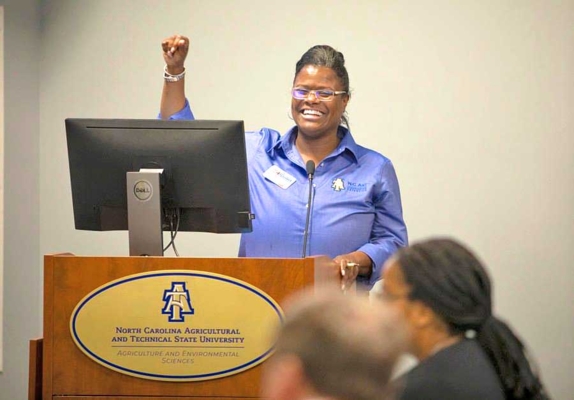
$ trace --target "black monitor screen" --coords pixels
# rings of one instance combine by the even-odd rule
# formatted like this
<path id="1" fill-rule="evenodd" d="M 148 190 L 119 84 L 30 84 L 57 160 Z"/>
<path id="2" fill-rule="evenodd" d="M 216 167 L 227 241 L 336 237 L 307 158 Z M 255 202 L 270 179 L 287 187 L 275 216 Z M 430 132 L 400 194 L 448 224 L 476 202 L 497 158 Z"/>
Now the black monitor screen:
<path id="1" fill-rule="evenodd" d="M 65 119 L 74 215 L 76 230 L 128 230 L 126 183 L 126 172 L 137 172 L 141 169 L 164 169 L 160 179 L 162 209 L 167 214 L 179 209 L 179 230 L 221 233 L 251 232 L 250 206 L 243 121 L 211 121 L 207 120 L 181 121 L 102 119 Z M 164 220 L 163 229 L 169 230 L 169 224 Z"/>

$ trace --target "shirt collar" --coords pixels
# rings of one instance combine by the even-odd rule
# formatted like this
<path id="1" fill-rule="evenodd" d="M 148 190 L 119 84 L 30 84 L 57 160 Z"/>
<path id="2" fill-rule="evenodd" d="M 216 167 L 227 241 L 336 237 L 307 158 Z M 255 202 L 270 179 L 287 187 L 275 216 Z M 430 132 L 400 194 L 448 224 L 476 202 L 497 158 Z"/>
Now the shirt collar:
<path id="1" fill-rule="evenodd" d="M 357 162 L 361 148 L 356 143 L 349 130 L 343 126 L 339 126 L 337 135 L 341 138 L 339 145 L 331 154 L 328 158 L 331 157 L 337 156 L 346 151 L 353 156 L 355 162 Z M 294 151 L 296 152 L 295 143 L 295 139 L 297 132 L 297 126 L 294 126 L 277 140 L 268 151 L 271 155 L 278 150 L 281 149 L 285 155 L 286 155 Z"/>

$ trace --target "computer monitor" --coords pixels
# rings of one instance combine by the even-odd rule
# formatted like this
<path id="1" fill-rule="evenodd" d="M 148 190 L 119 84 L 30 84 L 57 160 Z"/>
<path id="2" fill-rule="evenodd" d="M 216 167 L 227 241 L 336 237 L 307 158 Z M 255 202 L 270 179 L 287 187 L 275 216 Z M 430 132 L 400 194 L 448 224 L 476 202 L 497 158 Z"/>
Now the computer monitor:
<path id="1" fill-rule="evenodd" d="M 221 233 L 242 233 L 251 231 L 251 214 L 243 121 L 191 120 L 172 121 L 145 119 L 88 119 L 70 118 L 65 120 L 70 171 L 75 228 L 81 230 L 107 231 L 108 230 L 128 230 L 127 173 L 144 169 L 163 170 L 160 175 L 161 205 L 163 215 L 162 230 L 172 230 L 173 222 L 168 218 L 179 214 L 179 231 L 191 231 Z"/>

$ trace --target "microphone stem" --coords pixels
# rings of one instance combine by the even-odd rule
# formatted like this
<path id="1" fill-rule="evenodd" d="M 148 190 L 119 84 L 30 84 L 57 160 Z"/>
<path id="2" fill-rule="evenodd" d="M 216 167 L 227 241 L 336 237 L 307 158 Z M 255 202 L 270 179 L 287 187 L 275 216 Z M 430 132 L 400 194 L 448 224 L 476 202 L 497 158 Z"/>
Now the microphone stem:
<path id="1" fill-rule="evenodd" d="M 313 180 L 313 175 L 309 173 L 309 187 L 308 191 L 309 193 L 307 205 L 307 211 L 305 227 L 304 234 L 304 239 L 303 247 L 302 258 L 305 258 L 307 254 L 307 248 L 308 236 L 309 226 L 311 211 L 311 207 Z"/>

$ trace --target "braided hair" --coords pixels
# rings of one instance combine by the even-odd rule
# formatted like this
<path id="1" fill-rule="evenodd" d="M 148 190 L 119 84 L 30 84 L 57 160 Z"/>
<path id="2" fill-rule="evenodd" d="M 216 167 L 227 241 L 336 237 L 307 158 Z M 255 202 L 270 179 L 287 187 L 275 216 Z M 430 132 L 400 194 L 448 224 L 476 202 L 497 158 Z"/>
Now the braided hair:
<path id="1" fill-rule="evenodd" d="M 524 345 L 507 324 L 496 317 L 492 313 L 491 283 L 485 268 L 474 254 L 461 244 L 451 239 L 441 238 L 424 241 L 398 250 L 396 259 L 408 283 L 412 289 L 409 295 L 411 299 L 423 302 L 445 321 L 453 334 L 463 334 L 470 331 L 476 332 L 476 338 L 488 356 L 498 375 L 506 395 L 506 399 L 534 399 L 539 400 L 548 399 L 540 379 L 535 372 L 527 356 Z"/>

